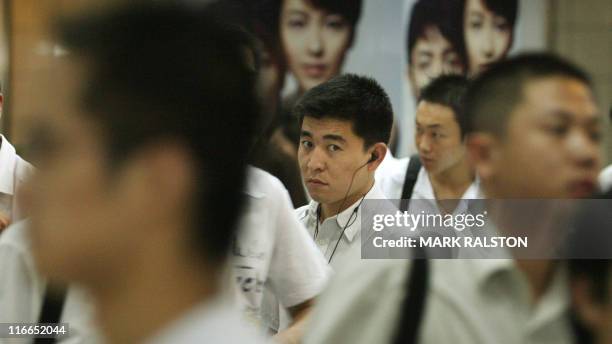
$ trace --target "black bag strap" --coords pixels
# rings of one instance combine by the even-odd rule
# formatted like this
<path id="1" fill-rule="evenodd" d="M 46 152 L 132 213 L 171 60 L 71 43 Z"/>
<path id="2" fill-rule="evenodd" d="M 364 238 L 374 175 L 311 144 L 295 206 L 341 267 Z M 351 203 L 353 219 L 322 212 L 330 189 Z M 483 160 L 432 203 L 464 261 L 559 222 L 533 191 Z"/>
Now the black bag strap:
<path id="1" fill-rule="evenodd" d="M 59 287 L 51 288 L 48 286 L 46 287 L 41 310 L 38 322 L 40 324 L 59 323 L 62 315 L 66 297 L 66 287 Z M 49 344 L 56 343 L 57 339 L 56 337 L 48 338 L 44 338 L 36 337 L 33 344 Z"/>
<path id="2" fill-rule="evenodd" d="M 412 269 L 406 280 L 406 295 L 400 309 L 400 315 L 395 337 L 392 343 L 397 344 L 417 344 L 419 337 L 419 332 L 423 319 L 426 301 L 430 270 L 429 262 L 426 257 L 423 251 L 416 251 L 417 258 L 412 261 Z"/>
<path id="3" fill-rule="evenodd" d="M 402 190 L 400 205 L 400 210 L 407 211 L 408 209 L 413 190 L 417 180 L 419 172 L 421 168 L 422 164 L 418 155 L 415 154 L 410 157 L 408 165 Z"/>

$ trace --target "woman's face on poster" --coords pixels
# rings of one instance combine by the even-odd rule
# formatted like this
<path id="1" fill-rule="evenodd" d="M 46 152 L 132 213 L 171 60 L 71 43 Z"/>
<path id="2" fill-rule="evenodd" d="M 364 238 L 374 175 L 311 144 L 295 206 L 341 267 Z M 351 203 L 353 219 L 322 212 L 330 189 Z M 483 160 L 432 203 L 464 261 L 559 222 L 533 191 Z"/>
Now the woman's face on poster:
<path id="1" fill-rule="evenodd" d="M 502 16 L 496 14 L 487 8 L 482 0 L 466 0 L 466 7 L 464 13 L 464 34 L 469 70 L 470 75 L 478 73 L 485 69 L 491 64 L 505 57 L 511 45 L 512 37 L 512 28 L 506 19 Z"/>
<path id="2" fill-rule="evenodd" d="M 353 29 L 348 21 L 342 16 L 315 7 L 306 0 L 282 0 L 280 23 L 281 38 L 289 69 L 297 80 L 301 91 L 306 91 L 332 78 L 340 72 L 345 55 L 351 44 Z"/>

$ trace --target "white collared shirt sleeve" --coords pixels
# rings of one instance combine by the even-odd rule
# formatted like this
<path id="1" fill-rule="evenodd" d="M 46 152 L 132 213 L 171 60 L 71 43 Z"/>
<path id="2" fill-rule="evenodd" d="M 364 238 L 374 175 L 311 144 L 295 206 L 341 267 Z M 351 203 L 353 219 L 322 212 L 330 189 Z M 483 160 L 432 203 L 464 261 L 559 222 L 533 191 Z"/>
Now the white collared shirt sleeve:
<path id="1" fill-rule="evenodd" d="M 32 257 L 29 253 L 29 247 L 26 237 L 24 222 L 20 222 L 9 227 L 0 236 L 0 323 L 9 322 L 36 322 L 41 305 L 41 301 L 45 286 L 43 281 L 36 272 Z"/>
<path id="2" fill-rule="evenodd" d="M 280 301 L 284 306 L 289 307 L 297 305 L 315 297 L 322 291 L 326 284 L 329 274 L 327 263 L 304 227 L 298 220 L 294 212 L 288 193 L 283 189 L 280 196 L 280 207 L 277 222 L 277 245 L 275 245 L 269 273 L 271 285 L 275 290 Z"/>
<path id="3" fill-rule="evenodd" d="M 18 322 L 23 323 L 37 323 L 42 306 L 46 285 L 44 280 L 37 271 L 32 255 L 27 233 L 27 221 L 22 221 L 9 226 L 0 236 L 0 323 Z M 61 320 L 69 325 L 69 335 L 58 341 L 63 344 L 100 343 L 100 336 L 93 322 L 93 308 L 91 300 L 82 290 L 72 287 L 67 292 Z M 8 343 L 22 343 L 23 339 L 3 339 Z M 6 343 L 0 339 L 0 343 Z"/>
<path id="4" fill-rule="evenodd" d="M 34 172 L 33 166 L 19 156 L 17 154 L 15 149 L 7 139 L 2 135 L 0 135 L 0 211 L 10 218 L 12 223 L 14 223 L 25 218 L 27 214 L 24 214 L 19 207 L 18 197 L 19 199 L 19 191 L 24 183 Z"/>
<path id="5" fill-rule="evenodd" d="M 330 272 L 322 255 L 318 250 L 302 224 L 298 221 L 287 191 L 279 180 L 268 173 L 256 168 L 250 168 L 247 187 L 248 203 L 242 218 L 238 235 L 232 251 L 232 261 L 234 281 L 238 290 L 240 305 L 245 311 L 247 317 L 259 317 L 263 324 L 276 330 L 279 325 L 279 302 L 285 307 L 295 306 L 311 299 L 318 295 L 326 285 Z"/>

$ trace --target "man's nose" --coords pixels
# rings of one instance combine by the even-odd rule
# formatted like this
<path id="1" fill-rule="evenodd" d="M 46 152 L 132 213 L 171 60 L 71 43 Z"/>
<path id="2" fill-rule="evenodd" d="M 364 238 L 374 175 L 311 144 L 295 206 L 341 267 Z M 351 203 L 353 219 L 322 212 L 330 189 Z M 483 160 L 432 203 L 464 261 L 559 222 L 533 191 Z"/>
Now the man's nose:
<path id="1" fill-rule="evenodd" d="M 311 172 L 316 171 L 320 171 L 324 169 L 325 165 L 325 158 L 326 160 L 325 154 L 322 149 L 316 148 L 311 152 L 309 159 L 307 163 L 307 167 Z"/>
<path id="2" fill-rule="evenodd" d="M 601 162 L 601 146 L 598 142 L 593 140 L 590 133 L 586 132 L 586 130 L 574 130 L 568 138 L 568 149 L 573 161 L 582 168 L 587 169 L 599 170 Z"/>

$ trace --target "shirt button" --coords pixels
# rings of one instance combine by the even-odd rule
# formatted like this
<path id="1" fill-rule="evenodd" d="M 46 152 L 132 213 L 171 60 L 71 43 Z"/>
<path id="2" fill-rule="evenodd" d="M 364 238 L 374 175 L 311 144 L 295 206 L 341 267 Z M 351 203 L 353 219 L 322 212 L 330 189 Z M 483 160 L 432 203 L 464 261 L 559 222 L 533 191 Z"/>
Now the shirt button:
<path id="1" fill-rule="evenodd" d="M 317 245 L 321 247 L 325 245 L 325 241 L 321 239 L 317 239 L 316 242 Z"/>

